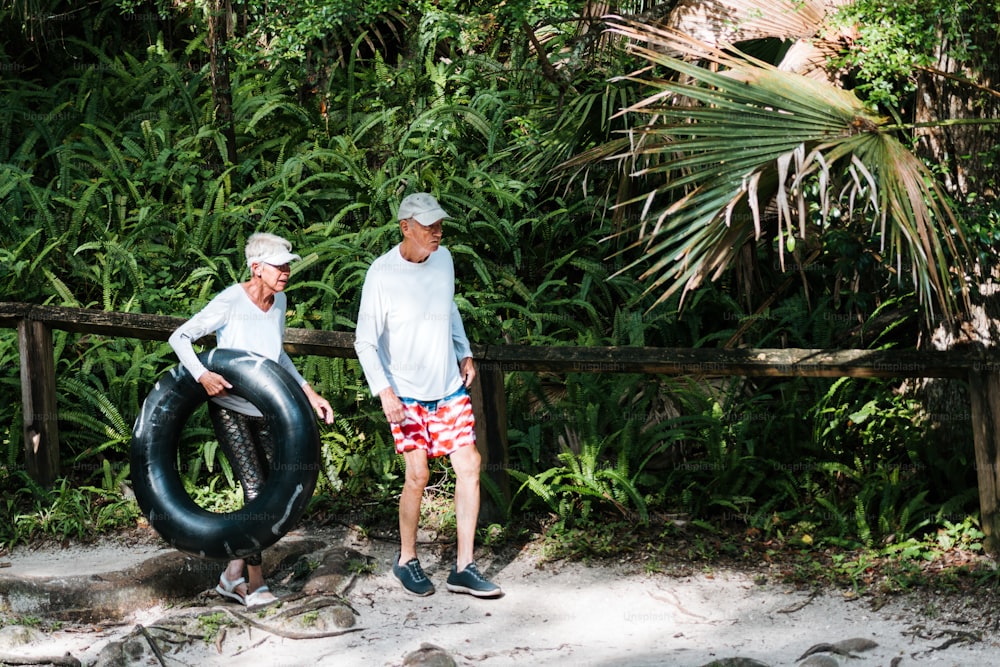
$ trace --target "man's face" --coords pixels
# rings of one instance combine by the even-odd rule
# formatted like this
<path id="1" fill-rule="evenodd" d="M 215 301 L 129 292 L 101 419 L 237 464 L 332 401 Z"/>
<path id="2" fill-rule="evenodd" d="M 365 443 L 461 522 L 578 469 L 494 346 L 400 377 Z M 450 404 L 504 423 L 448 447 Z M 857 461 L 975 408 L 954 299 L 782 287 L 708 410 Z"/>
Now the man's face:
<path id="1" fill-rule="evenodd" d="M 439 249 L 443 233 L 442 221 L 440 219 L 431 225 L 425 226 L 414 219 L 409 219 L 404 230 L 404 235 L 411 240 L 417 250 L 422 254 L 428 255 Z"/>

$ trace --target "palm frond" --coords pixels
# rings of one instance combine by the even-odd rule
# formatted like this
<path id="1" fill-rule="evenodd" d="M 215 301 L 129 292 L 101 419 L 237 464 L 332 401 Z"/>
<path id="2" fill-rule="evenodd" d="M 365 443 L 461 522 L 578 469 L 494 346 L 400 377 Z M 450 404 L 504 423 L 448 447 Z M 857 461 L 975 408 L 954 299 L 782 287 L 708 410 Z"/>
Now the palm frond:
<path id="1" fill-rule="evenodd" d="M 827 229 L 831 207 L 837 208 L 848 225 L 870 225 L 869 236 L 892 260 L 887 268 L 900 274 L 908 273 L 929 316 L 937 305 L 947 318 L 955 315 L 959 305 L 952 273 L 962 274 L 964 242 L 956 230 L 955 218 L 929 171 L 892 135 L 886 119 L 871 112 L 853 93 L 819 80 L 784 71 L 732 49 L 712 46 L 673 31 L 616 19 L 609 29 L 629 40 L 629 49 L 652 65 L 626 78 L 654 87 L 655 93 L 621 112 L 648 115 L 649 121 L 631 133 L 629 147 L 616 158 L 632 163 L 635 176 L 654 177 L 662 184 L 619 205 L 642 206 L 640 222 L 624 232 L 637 235 L 630 249 L 644 249 L 643 262 L 651 260 L 641 277 L 651 280 L 648 290 L 662 290 L 658 303 L 679 292 L 682 297 L 706 280 L 714 280 L 735 262 L 742 245 L 765 238 L 765 209 L 776 209 L 778 252 L 813 233 L 820 235 Z M 668 78 L 653 75 L 662 67 L 673 75 Z M 580 159 L 607 158 L 600 151 Z M 640 265 L 637 259 L 626 270 Z"/>

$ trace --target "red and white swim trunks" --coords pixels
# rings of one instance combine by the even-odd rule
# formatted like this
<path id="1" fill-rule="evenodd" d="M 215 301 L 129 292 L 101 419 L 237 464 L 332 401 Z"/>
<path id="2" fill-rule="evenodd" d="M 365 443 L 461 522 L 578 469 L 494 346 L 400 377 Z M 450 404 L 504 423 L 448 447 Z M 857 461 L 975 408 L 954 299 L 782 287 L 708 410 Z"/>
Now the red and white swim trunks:
<path id="1" fill-rule="evenodd" d="M 470 396 L 464 386 L 448 396 L 436 401 L 423 401 L 406 397 L 400 397 L 404 410 L 404 421 L 400 424 L 392 423 L 391 428 L 397 453 L 419 449 L 426 450 L 428 458 L 432 458 L 450 455 L 462 446 L 475 445 L 476 441 L 474 430 L 475 423 Z"/>

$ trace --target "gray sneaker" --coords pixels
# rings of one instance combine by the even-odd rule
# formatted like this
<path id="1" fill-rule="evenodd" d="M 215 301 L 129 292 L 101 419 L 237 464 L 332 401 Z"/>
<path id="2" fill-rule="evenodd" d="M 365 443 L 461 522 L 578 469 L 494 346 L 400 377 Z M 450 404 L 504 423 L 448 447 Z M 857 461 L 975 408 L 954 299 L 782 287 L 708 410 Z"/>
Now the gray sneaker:
<path id="1" fill-rule="evenodd" d="M 475 563 L 470 563 L 460 572 L 455 571 L 457 566 L 453 565 L 446 583 L 447 589 L 452 592 L 470 594 L 477 597 L 488 598 L 499 597 L 504 594 L 500 587 L 484 578 L 478 569 Z"/>
<path id="2" fill-rule="evenodd" d="M 432 582 L 428 579 L 423 571 L 418 559 L 414 558 L 409 561 L 404 565 L 399 565 L 399 555 L 397 555 L 392 568 L 394 574 L 400 581 L 406 591 L 414 595 L 421 596 L 428 596 L 434 593 L 435 589 Z"/>

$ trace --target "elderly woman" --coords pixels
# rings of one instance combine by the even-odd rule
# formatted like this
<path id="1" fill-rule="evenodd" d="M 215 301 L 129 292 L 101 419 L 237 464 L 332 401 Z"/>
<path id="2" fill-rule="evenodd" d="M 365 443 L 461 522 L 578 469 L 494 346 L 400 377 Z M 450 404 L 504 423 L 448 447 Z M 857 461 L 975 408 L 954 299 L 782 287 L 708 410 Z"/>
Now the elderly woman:
<path id="1" fill-rule="evenodd" d="M 285 289 L 290 275 L 290 262 L 302 258 L 292 253 L 290 242 L 275 234 L 255 233 L 246 241 L 245 254 L 250 273 L 249 281 L 230 286 L 217 295 L 199 312 L 173 332 L 169 340 L 182 365 L 200 383 L 211 398 L 208 407 L 216 436 L 240 483 L 247 501 L 257 497 L 265 482 L 268 463 L 272 458 L 280 434 L 272 433 L 261 412 L 247 400 L 226 391 L 233 386 L 220 374 L 210 371 L 201 363 L 192 346 L 193 342 L 208 334 L 216 333 L 218 347 L 252 351 L 276 361 L 296 379 L 319 417 L 329 424 L 333 422 L 333 411 L 329 402 L 312 389 L 297 370 L 283 347 L 286 307 Z M 242 559 L 230 561 L 216 588 L 219 594 L 251 607 L 267 605 L 277 600 L 264 581 L 261 556 L 257 553 Z"/>

